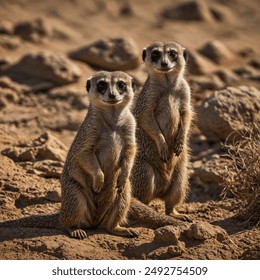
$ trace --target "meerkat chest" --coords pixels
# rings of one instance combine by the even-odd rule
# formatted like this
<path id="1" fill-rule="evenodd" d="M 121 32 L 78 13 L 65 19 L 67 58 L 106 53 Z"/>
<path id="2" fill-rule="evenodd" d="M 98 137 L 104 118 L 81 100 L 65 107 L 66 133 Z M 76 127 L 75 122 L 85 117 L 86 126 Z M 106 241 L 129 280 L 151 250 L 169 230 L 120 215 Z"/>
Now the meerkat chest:
<path id="1" fill-rule="evenodd" d="M 121 128 L 115 127 L 113 128 L 105 127 L 102 130 L 101 136 L 99 141 L 97 145 L 96 154 L 97 158 L 99 162 L 103 167 L 117 165 L 122 155 L 123 145 L 122 133 L 120 129 Z"/>
<path id="2" fill-rule="evenodd" d="M 180 103 L 179 99 L 174 96 L 170 95 L 166 95 L 161 97 L 156 107 L 155 112 L 155 118 L 163 134 L 166 138 L 174 136 L 176 133 L 178 128 L 179 118 L 179 103 Z"/>

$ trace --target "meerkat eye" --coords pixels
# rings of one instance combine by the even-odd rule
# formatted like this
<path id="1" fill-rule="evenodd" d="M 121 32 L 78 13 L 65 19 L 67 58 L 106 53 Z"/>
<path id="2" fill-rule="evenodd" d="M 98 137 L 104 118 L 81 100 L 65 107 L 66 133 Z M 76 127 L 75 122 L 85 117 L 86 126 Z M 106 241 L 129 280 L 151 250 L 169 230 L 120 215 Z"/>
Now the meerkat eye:
<path id="1" fill-rule="evenodd" d="M 178 55 L 176 52 L 177 51 L 172 50 L 170 51 L 169 52 L 169 56 L 170 56 L 172 60 L 176 60 Z"/>
<path id="2" fill-rule="evenodd" d="M 107 82 L 103 81 L 99 81 L 97 84 L 97 91 L 100 93 L 104 94 L 107 89 L 108 85 Z"/>
<path id="3" fill-rule="evenodd" d="M 117 86 L 120 91 L 124 91 L 126 89 L 126 85 L 125 82 L 121 81 L 118 81 L 117 84 Z"/>
<path id="4" fill-rule="evenodd" d="M 157 62 L 161 56 L 161 55 L 160 51 L 156 50 L 155 50 L 151 53 L 151 57 L 152 61 Z"/>

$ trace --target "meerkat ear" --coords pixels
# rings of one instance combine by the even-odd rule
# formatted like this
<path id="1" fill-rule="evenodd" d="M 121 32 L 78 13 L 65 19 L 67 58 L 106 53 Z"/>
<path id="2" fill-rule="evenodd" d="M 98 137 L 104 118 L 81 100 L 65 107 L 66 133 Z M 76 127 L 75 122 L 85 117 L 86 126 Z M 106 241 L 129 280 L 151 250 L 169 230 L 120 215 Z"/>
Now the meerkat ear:
<path id="1" fill-rule="evenodd" d="M 186 62 L 188 61 L 188 53 L 186 49 L 184 47 L 183 50 L 183 56 Z"/>
<path id="2" fill-rule="evenodd" d="M 90 79 L 88 79 L 86 83 L 86 87 L 88 93 L 89 91 L 91 86 Z"/>
<path id="3" fill-rule="evenodd" d="M 142 54 L 142 58 L 145 63 L 146 53 L 146 48 L 144 48 Z"/>
<path id="4" fill-rule="evenodd" d="M 132 87 L 134 93 L 136 90 L 136 83 L 134 78 L 132 78 Z"/>

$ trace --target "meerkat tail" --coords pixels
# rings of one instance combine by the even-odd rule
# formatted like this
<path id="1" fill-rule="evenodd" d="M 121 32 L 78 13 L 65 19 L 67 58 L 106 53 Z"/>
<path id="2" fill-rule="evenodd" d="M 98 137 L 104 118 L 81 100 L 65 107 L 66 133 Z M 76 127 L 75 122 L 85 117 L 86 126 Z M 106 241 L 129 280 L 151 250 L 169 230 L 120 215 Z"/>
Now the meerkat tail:
<path id="1" fill-rule="evenodd" d="M 42 215 L 35 215 L 18 219 L 1 222 L 0 223 L 0 227 L 24 227 L 43 228 L 58 228 L 60 227 L 59 218 L 59 213 L 54 213 L 56 214 Z"/>
<path id="2" fill-rule="evenodd" d="M 131 198 L 131 202 L 130 207 L 128 214 L 128 220 L 130 224 L 141 224 L 146 227 L 154 229 L 168 225 L 178 226 L 179 225 L 183 223 L 179 221 L 170 216 L 164 215 L 166 214 L 161 214 L 157 212 L 150 207 L 144 204 L 138 200 L 134 198 Z"/>

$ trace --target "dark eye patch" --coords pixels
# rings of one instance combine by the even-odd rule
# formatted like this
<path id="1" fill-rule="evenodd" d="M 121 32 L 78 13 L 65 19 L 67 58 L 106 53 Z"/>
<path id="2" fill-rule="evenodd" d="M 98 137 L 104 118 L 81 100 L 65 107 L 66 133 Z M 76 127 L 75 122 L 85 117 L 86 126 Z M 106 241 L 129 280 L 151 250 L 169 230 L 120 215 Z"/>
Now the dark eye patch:
<path id="1" fill-rule="evenodd" d="M 97 84 L 97 91 L 100 93 L 104 94 L 106 91 L 108 87 L 108 83 L 104 81 L 99 81 Z"/>
<path id="2" fill-rule="evenodd" d="M 157 50 L 153 50 L 155 51 L 152 51 L 151 56 L 152 61 L 156 62 L 160 59 L 161 55 L 161 52 Z"/>
<path id="3" fill-rule="evenodd" d="M 169 52 L 169 56 L 170 56 L 172 60 L 176 60 L 178 56 L 177 52 L 174 50 L 170 50 Z"/>
<path id="4" fill-rule="evenodd" d="M 126 87 L 126 86 L 125 82 L 121 81 L 118 81 L 117 84 L 118 89 L 121 91 L 125 91 Z"/>

